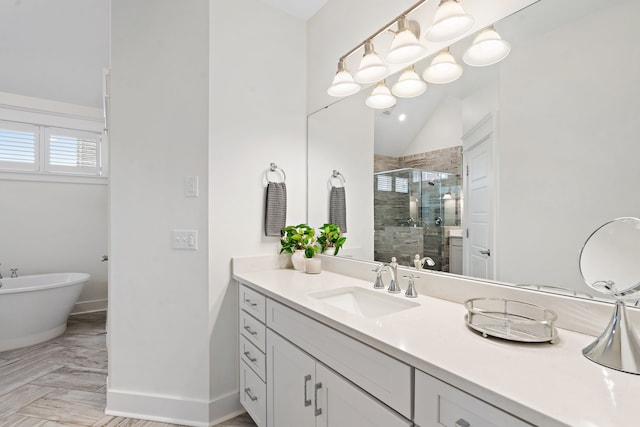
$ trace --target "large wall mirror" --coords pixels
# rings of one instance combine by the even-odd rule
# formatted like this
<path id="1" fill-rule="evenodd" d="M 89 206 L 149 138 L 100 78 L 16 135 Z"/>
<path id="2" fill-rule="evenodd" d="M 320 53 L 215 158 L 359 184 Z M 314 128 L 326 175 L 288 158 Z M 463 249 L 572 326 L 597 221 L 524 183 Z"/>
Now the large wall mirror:
<path id="1" fill-rule="evenodd" d="M 558 288 L 573 290 L 578 296 L 591 293 L 579 274 L 578 254 L 586 238 L 603 223 L 619 217 L 640 216 L 640 198 L 635 190 L 640 180 L 640 58 L 637 54 L 640 39 L 635 20 L 640 14 L 640 4 L 631 0 L 613 2 L 606 0 L 542 0 L 494 24 L 497 30 L 513 46 L 510 55 L 501 63 L 480 69 L 464 65 L 463 77 L 450 85 L 432 85 L 418 98 L 400 100 L 394 108 L 373 111 L 363 104 L 369 89 L 309 115 L 308 222 L 316 227 L 328 221 L 327 199 L 331 172 L 338 169 L 346 179 L 348 238 L 344 254 L 367 260 L 385 261 L 392 254 L 410 266 L 415 255 L 433 257 L 437 269 L 453 274 L 463 274 L 505 283 L 551 290 Z M 490 195 L 488 205 L 479 205 L 473 192 L 476 159 L 485 156 Z M 468 212 L 484 211 L 489 216 L 488 247 L 474 248 L 488 253 L 473 255 L 473 237 L 479 235 Z M 451 46 L 451 52 L 460 64 L 462 53 L 471 42 L 473 35 Z M 477 148 L 489 137 L 489 148 L 479 156 Z M 415 66 L 419 74 L 427 65 L 428 58 Z M 475 259 L 484 260 L 480 268 L 473 264 Z M 463 248 L 462 260 L 457 246 L 459 241 Z M 391 85 L 398 76 L 392 76 L 387 80 Z M 465 172 L 471 166 L 471 179 Z M 382 188 L 388 193 L 379 198 Z"/>

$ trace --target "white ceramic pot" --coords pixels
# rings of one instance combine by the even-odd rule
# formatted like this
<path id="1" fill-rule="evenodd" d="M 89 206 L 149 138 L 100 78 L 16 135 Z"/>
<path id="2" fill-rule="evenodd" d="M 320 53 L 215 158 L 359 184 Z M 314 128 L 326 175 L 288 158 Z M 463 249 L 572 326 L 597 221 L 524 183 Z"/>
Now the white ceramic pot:
<path id="1" fill-rule="evenodd" d="M 295 250 L 291 257 L 291 259 L 294 269 L 304 271 L 305 267 L 305 260 L 304 251 L 302 250 Z"/>
<path id="2" fill-rule="evenodd" d="M 305 261 L 305 272 L 309 274 L 317 274 L 321 272 L 321 259 L 319 258 L 313 257 L 315 258 L 306 258 Z"/>

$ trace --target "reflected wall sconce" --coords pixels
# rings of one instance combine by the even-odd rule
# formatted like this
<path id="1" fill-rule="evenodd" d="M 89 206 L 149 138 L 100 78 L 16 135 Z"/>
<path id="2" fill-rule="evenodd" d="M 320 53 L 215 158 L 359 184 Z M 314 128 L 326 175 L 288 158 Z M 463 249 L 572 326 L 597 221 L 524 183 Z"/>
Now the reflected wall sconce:
<path id="1" fill-rule="evenodd" d="M 396 83 L 392 86 L 391 91 L 395 96 L 402 98 L 410 98 L 418 96 L 426 91 L 427 85 L 414 70 L 414 65 L 411 65 L 402 72 Z"/>
<path id="2" fill-rule="evenodd" d="M 383 109 L 393 107 L 396 103 L 396 99 L 391 93 L 384 80 L 379 82 L 378 82 L 371 94 L 366 100 L 366 105 L 372 108 L 377 109 Z"/>
<path id="3" fill-rule="evenodd" d="M 447 49 L 440 51 L 433 59 L 431 63 L 423 73 L 423 78 L 428 82 L 436 84 L 444 84 L 452 82 L 460 78 L 463 72 L 462 66 L 457 63 L 448 48 Z"/>
<path id="4" fill-rule="evenodd" d="M 481 31 L 475 38 L 471 46 L 465 52 L 463 56 L 463 61 L 467 64 L 473 66 L 485 66 L 492 65 L 504 59 L 510 52 L 511 48 L 509 43 L 501 38 L 493 26 L 491 26 Z"/>
<path id="5" fill-rule="evenodd" d="M 420 0 L 348 52 L 339 59 L 337 71 L 327 92 L 332 97 L 345 97 L 355 94 L 367 85 L 376 84 L 371 94 L 366 100 L 366 104 L 372 108 L 383 109 L 395 105 L 397 97 L 404 98 L 417 97 L 426 91 L 427 83 L 444 84 L 457 80 L 463 74 L 463 67 L 456 62 L 448 47 L 437 53 L 421 76 L 415 71 L 415 64 L 428 54 L 428 49 L 420 38 L 420 24 L 414 20 L 409 19 L 409 15 L 428 0 Z M 459 0 L 440 0 L 431 25 L 425 33 L 425 40 L 432 42 L 449 42 L 462 36 L 474 26 L 475 18 L 465 12 Z M 473 66 L 485 66 L 494 64 L 505 58 L 510 50 L 510 45 L 500 37 L 492 25 L 478 33 L 470 47 L 465 51 L 463 59 L 466 64 Z M 374 45 L 375 38 L 385 32 L 390 32 L 394 34 L 387 54 L 383 58 L 375 52 Z M 352 75 L 347 68 L 345 61 L 362 47 L 364 52 L 357 71 Z M 398 78 L 389 91 L 385 79 L 402 69 Z M 397 26 L 397 30 L 391 29 Z"/>

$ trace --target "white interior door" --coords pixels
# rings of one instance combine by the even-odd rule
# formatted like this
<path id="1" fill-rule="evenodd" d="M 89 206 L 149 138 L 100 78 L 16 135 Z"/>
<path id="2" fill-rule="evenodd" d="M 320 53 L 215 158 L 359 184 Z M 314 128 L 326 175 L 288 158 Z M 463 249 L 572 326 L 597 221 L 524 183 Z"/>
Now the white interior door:
<path id="1" fill-rule="evenodd" d="M 488 116 L 469 132 L 464 138 L 465 201 L 465 231 L 463 248 L 464 260 L 464 270 L 463 274 L 484 279 L 494 279 L 494 261 L 495 253 L 493 245 L 494 227 L 494 170 L 493 166 L 494 146 L 494 125 L 493 116 Z"/>

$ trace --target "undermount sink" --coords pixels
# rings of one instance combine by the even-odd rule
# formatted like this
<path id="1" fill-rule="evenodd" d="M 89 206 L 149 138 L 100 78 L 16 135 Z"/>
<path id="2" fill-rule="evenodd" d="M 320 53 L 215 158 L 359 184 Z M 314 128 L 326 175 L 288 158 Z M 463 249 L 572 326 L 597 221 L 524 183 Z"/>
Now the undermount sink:
<path id="1" fill-rule="evenodd" d="M 309 296 L 341 310 L 367 318 L 375 318 L 399 312 L 408 309 L 421 305 L 413 300 L 398 298 L 388 294 L 384 291 L 378 291 L 366 289 L 358 287 L 346 287 L 337 289 L 311 294 Z"/>

